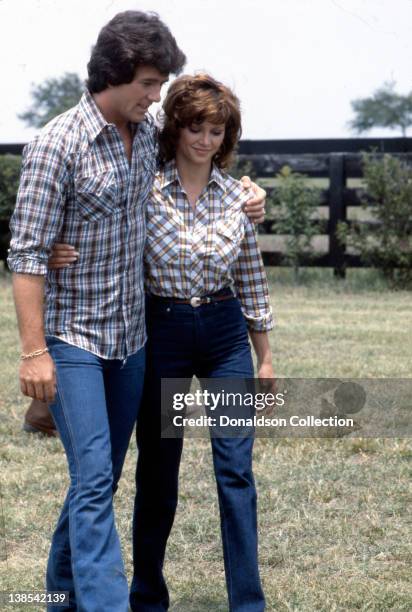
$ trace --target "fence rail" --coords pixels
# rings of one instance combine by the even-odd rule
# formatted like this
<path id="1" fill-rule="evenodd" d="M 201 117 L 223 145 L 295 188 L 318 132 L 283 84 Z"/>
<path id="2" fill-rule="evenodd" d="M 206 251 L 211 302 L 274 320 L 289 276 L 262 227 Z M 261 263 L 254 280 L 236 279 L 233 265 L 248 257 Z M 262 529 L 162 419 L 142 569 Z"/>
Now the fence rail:
<path id="1" fill-rule="evenodd" d="M 412 138 L 387 138 L 383 139 L 274 140 L 245 140 L 240 142 L 238 156 L 241 161 L 250 163 L 257 177 L 262 178 L 274 177 L 285 164 L 295 171 L 306 174 L 309 178 L 324 178 L 329 180 L 329 187 L 320 192 L 320 206 L 328 208 L 328 218 L 324 224 L 329 243 L 327 252 L 303 261 L 303 265 L 332 267 L 337 276 L 344 276 L 346 267 L 360 267 L 362 264 L 358 256 L 346 252 L 345 247 L 337 240 L 336 231 L 338 223 L 348 221 L 347 214 L 348 207 L 359 206 L 364 196 L 361 189 L 348 187 L 347 179 L 362 178 L 362 152 L 390 153 L 405 160 L 408 164 L 412 164 Z M 262 251 L 263 258 L 266 265 L 283 265 L 283 255 L 281 251 L 268 250 L 266 239 Z M 0 144 L 0 154 L 21 154 L 24 144 Z M 271 221 L 263 224 L 267 232 L 271 233 Z M 0 253 L 0 260 L 5 258 L 4 247 Z M 0 227 L 0 233 L 4 232 L 4 227 Z"/>

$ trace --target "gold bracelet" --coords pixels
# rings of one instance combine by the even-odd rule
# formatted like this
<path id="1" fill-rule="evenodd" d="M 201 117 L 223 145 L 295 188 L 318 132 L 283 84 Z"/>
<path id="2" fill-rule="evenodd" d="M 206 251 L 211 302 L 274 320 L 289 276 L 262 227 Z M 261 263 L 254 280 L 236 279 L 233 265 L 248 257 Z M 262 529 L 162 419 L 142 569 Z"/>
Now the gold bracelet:
<path id="1" fill-rule="evenodd" d="M 20 356 L 20 360 L 24 360 L 31 359 L 44 354 L 50 350 L 47 347 L 43 349 L 39 349 L 27 354 L 21 354 Z"/>

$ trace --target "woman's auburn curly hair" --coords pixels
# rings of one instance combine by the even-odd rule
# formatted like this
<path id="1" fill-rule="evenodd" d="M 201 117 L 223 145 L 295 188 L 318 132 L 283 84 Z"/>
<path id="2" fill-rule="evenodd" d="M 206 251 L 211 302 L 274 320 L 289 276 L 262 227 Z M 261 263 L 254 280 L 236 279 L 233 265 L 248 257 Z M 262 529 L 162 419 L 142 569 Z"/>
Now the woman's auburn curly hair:
<path id="1" fill-rule="evenodd" d="M 212 123 L 225 125 L 225 134 L 221 147 L 214 157 L 213 162 L 220 168 L 228 168 L 232 161 L 235 149 L 241 134 L 241 120 L 240 103 L 238 99 L 230 89 L 207 74 L 202 73 L 194 76 L 182 75 L 175 80 L 169 88 L 160 115 L 163 126 L 159 137 L 160 151 L 160 162 L 164 163 L 175 158 L 181 128 L 207 121 Z"/>

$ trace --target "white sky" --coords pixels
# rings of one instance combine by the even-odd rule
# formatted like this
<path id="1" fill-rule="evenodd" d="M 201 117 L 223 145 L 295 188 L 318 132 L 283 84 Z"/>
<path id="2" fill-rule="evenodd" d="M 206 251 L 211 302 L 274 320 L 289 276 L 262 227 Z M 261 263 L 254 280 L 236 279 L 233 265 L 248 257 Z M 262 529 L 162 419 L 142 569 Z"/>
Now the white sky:
<path id="1" fill-rule="evenodd" d="M 15 116 L 30 105 L 30 85 L 72 70 L 84 78 L 91 48 L 101 27 L 117 12 L 128 9 L 153 10 L 167 23 L 188 59 L 185 73 L 203 69 L 233 88 L 241 100 L 243 111 L 243 137 L 254 139 L 351 137 L 346 123 L 352 117 L 350 100 L 368 96 L 386 80 L 396 80 L 399 93 L 406 93 L 412 89 L 412 0 L 154 0 L 137 2 L 128 0 L 0 0 L 0 47 L 2 86 L 0 106 L 0 142 L 27 142 L 34 133 Z M 367 136 L 398 136 L 396 132 L 373 130 Z"/>

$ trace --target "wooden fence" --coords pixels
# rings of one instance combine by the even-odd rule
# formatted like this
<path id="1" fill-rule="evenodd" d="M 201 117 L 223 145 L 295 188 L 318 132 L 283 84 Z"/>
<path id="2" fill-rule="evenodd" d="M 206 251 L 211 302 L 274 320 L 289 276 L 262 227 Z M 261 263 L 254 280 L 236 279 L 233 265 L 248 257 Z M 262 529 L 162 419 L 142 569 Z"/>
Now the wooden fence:
<path id="1" fill-rule="evenodd" d="M 340 244 L 336 236 L 337 223 L 348 220 L 347 207 L 357 207 L 361 205 L 362 192 L 360 188 L 349 188 L 347 179 L 362 178 L 361 152 L 374 150 L 380 154 L 389 153 L 401 157 L 412 164 L 412 138 L 389 138 L 385 139 L 343 139 L 321 140 L 287 140 L 241 141 L 239 149 L 239 160 L 251 163 L 258 178 L 273 178 L 285 164 L 293 170 L 305 174 L 309 177 L 328 179 L 329 186 L 321 191 L 320 207 L 325 207 L 326 215 L 325 232 L 328 238 L 328 248 L 324 253 L 304 261 L 304 265 L 332 267 L 338 276 L 344 276 L 346 267 L 358 267 L 362 265 L 358 256 L 346 252 L 345 247 Z M 269 239 L 262 240 L 262 251 L 265 264 L 271 266 L 282 265 L 282 252 L 268 248 Z M 24 145 L 18 144 L 0 145 L 0 154 L 20 154 Z M 271 223 L 267 222 L 264 227 L 267 233 L 271 234 Z M 0 258 L 5 259 L 4 248 Z"/>
<path id="2" fill-rule="evenodd" d="M 328 247 L 325 252 L 302 262 L 306 266 L 332 267 L 336 275 L 344 277 L 346 267 L 361 267 L 362 263 L 359 256 L 347 253 L 345 247 L 337 240 L 336 233 L 338 223 L 348 221 L 348 207 L 359 207 L 364 194 L 361 188 L 349 188 L 347 179 L 362 178 L 362 151 L 375 151 L 380 155 L 386 153 L 405 159 L 408 163 L 412 163 L 412 138 L 392 138 L 388 139 L 343 139 L 321 140 L 242 141 L 239 150 L 239 158 L 244 162 L 250 162 L 257 176 L 261 178 L 273 178 L 285 164 L 293 170 L 304 174 L 311 178 L 325 178 L 330 185 L 321 191 L 320 207 L 325 207 L 325 232 L 328 238 Z M 262 240 L 262 253 L 265 264 L 271 266 L 282 265 L 283 253 L 269 248 L 270 240 Z M 272 234 L 271 222 L 267 222 L 264 227 L 267 233 Z"/>

